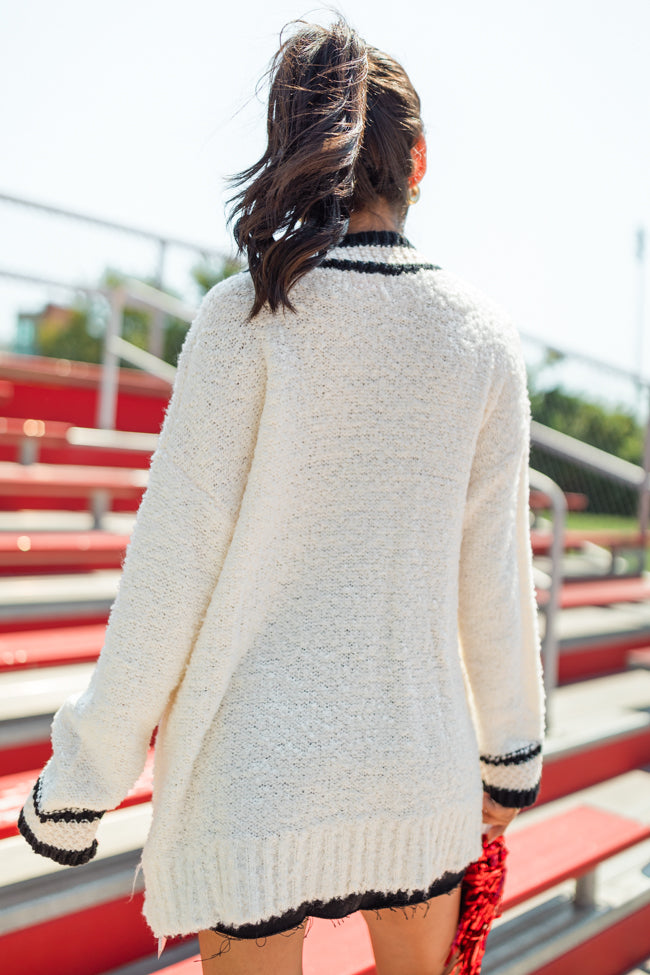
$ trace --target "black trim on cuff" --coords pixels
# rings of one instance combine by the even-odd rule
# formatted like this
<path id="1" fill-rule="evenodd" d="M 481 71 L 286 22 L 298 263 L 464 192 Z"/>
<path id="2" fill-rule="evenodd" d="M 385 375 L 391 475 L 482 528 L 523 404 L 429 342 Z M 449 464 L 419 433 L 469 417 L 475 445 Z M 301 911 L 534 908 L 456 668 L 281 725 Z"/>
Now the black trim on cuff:
<path id="1" fill-rule="evenodd" d="M 535 743 L 509 753 L 495 756 L 489 755 L 480 755 L 481 762 L 493 766 L 509 766 L 522 764 L 538 756 L 542 750 L 542 743 Z"/>
<path id="2" fill-rule="evenodd" d="M 52 822 L 81 823 L 89 823 L 94 822 L 100 819 L 104 816 L 106 811 L 88 810 L 74 810 L 70 809 L 60 810 L 50 813 L 45 813 L 41 811 L 40 804 L 40 798 L 41 778 L 39 777 L 34 787 L 33 798 L 33 802 L 35 814 L 42 823 Z"/>
<path id="3" fill-rule="evenodd" d="M 19 832 L 37 854 L 50 859 L 62 865 L 69 866 L 81 865 L 88 862 L 97 854 L 97 840 L 95 839 L 90 847 L 80 850 L 70 850 L 56 847 L 40 841 L 34 834 L 25 819 L 22 809 L 18 821 Z"/>
<path id="4" fill-rule="evenodd" d="M 493 799 L 502 806 L 509 808 L 522 808 L 533 805 L 537 799 L 539 793 L 540 785 L 539 781 L 533 788 L 526 790 L 506 789 L 493 786 L 483 782 L 483 790 Z"/>

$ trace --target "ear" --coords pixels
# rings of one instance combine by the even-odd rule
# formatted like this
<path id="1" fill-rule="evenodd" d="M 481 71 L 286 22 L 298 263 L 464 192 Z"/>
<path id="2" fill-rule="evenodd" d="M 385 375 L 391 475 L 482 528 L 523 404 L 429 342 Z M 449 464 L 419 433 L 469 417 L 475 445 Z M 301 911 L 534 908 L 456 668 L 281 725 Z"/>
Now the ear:
<path id="1" fill-rule="evenodd" d="M 427 148 L 424 134 L 422 133 L 411 150 L 411 155 L 413 162 L 413 171 L 409 181 L 409 185 L 418 185 L 426 173 L 427 163 Z"/>

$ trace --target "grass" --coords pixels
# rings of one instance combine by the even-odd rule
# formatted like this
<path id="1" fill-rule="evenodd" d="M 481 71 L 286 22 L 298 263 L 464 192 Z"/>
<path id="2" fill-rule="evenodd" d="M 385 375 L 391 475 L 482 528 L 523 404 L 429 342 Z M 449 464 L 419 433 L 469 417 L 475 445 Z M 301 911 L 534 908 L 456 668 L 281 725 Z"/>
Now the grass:
<path id="1" fill-rule="evenodd" d="M 566 528 L 581 530 L 606 530 L 613 531 L 634 532 L 638 530 L 638 518 L 606 514 L 598 514 L 586 512 L 567 512 Z"/>
<path id="2" fill-rule="evenodd" d="M 594 530 L 602 530 L 628 532 L 633 533 L 638 531 L 639 523 L 637 518 L 633 517 L 583 512 L 567 512 L 566 528 L 589 531 Z M 645 570 L 650 572 L 650 548 L 646 548 L 645 559 Z"/>

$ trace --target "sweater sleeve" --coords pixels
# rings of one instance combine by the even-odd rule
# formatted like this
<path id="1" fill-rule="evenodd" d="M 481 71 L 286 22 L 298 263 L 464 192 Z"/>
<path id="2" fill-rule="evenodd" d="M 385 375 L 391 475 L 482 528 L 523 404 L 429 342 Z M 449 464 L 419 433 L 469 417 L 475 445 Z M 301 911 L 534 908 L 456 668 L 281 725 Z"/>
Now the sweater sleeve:
<path id="1" fill-rule="evenodd" d="M 67 865 L 82 864 L 96 855 L 96 830 L 103 813 L 119 805 L 143 769 L 152 734 L 180 681 L 218 579 L 234 529 L 252 459 L 265 394 L 265 366 L 258 327 L 245 321 L 241 301 L 231 300 L 231 289 L 218 286 L 206 296 L 184 342 L 174 387 L 151 464 L 147 489 L 141 503 L 123 565 L 117 597 L 112 606 L 101 653 L 87 690 L 65 702 L 54 717 L 52 732 L 53 753 L 20 815 L 19 829 L 35 851 Z"/>
<path id="2" fill-rule="evenodd" d="M 501 806 L 521 807 L 533 804 L 539 791 L 544 717 L 544 699 L 530 541 L 528 468 L 530 413 L 523 359 L 518 348 L 508 351 L 487 408 L 476 445 L 465 508 L 459 577 L 459 629 L 462 655 L 479 747 L 484 788 Z"/>

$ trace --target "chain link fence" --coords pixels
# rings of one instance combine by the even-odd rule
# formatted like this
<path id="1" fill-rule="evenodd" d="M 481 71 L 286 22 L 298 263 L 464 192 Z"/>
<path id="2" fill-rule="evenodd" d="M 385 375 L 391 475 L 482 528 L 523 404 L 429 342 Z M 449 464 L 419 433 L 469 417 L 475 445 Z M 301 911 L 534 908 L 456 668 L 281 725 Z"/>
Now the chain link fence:
<path id="1" fill-rule="evenodd" d="M 533 420 L 635 466 L 643 466 L 645 431 L 649 408 L 649 389 L 639 378 L 619 368 L 576 354 L 562 353 L 530 338 L 524 338 L 524 350 L 528 371 Z M 569 506 L 568 525 L 607 529 L 633 530 L 638 526 L 640 502 L 640 485 L 633 486 L 620 479 L 605 475 L 596 468 L 551 451 L 533 438 L 530 466 L 548 476 L 568 495 Z"/>

